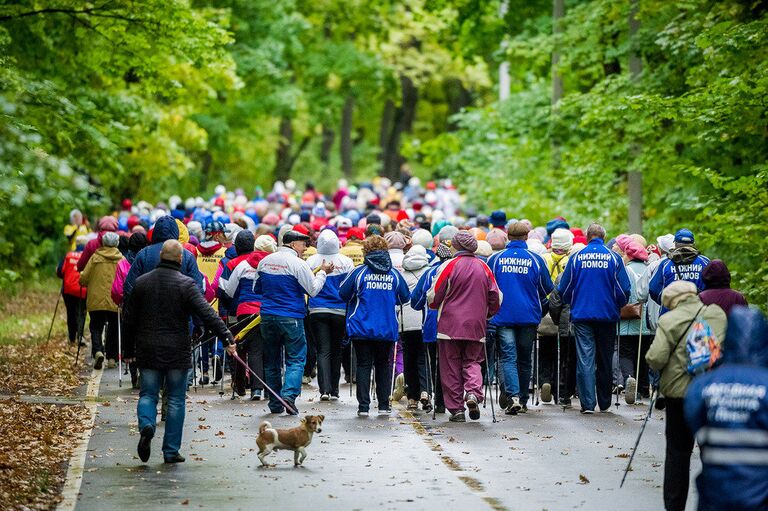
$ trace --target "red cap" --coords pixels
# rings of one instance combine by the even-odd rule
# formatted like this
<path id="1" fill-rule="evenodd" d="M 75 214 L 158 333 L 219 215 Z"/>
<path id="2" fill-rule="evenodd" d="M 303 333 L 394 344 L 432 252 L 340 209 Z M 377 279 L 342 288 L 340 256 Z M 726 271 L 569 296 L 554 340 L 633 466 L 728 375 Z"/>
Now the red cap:
<path id="1" fill-rule="evenodd" d="M 132 215 L 128 218 L 127 222 L 128 230 L 132 230 L 135 226 L 140 224 L 140 220 L 138 216 L 134 215 Z"/>
<path id="2" fill-rule="evenodd" d="M 127 211 L 131 209 L 132 207 L 132 200 L 127 198 L 122 200 L 122 209 Z"/>
<path id="3" fill-rule="evenodd" d="M 292 230 L 298 232 L 299 232 L 305 235 L 309 235 L 309 229 L 305 226 L 301 224 L 296 224 L 298 225 L 293 226 Z"/>
<path id="4" fill-rule="evenodd" d="M 409 217 L 405 210 L 400 210 L 396 218 L 397 221 L 399 222 L 403 220 L 407 220 L 410 218 Z"/>
<path id="5" fill-rule="evenodd" d="M 365 240 L 365 235 L 364 230 L 358 227 L 354 227 L 352 228 L 351 228 L 347 231 L 346 236 L 347 240 L 349 240 L 353 238 L 355 238 L 359 240 Z"/>

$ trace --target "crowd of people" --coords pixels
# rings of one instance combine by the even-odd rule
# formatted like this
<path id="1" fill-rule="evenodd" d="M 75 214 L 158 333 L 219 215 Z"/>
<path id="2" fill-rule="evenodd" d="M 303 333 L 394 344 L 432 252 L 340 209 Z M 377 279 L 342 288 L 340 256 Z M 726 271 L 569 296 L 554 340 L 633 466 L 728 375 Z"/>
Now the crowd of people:
<path id="1" fill-rule="evenodd" d="M 447 414 L 450 422 L 477 420 L 491 384 L 499 386 L 498 405 L 508 415 L 524 414 L 533 402 L 555 403 L 569 409 L 577 398 L 581 414 L 610 411 L 614 397 L 630 404 L 650 399 L 666 410 L 665 508 L 685 509 L 693 439 L 698 438 L 705 471 L 699 479 L 699 491 L 709 503 L 768 502 L 768 401 L 766 397 L 768 334 L 765 318 L 731 287 L 726 263 L 709 259 L 698 251 L 694 232 L 684 227 L 649 241 L 637 232 L 609 236 L 597 222 L 582 229 L 557 216 L 541 227 L 497 209 L 487 216 L 465 207 L 451 182 L 422 184 L 416 177 L 397 184 L 381 178 L 355 186 L 342 181 L 333 195 L 325 196 L 309 184 L 301 191 L 293 181 L 277 182 L 268 194 L 257 190 L 254 197 L 218 186 L 210 199 L 173 197 L 161 203 L 123 201 L 119 210 L 98 220 L 92 233 L 82 213 L 74 209 L 64 232 L 70 249 L 60 266 L 71 343 L 82 342 L 85 311 L 90 315 L 91 352 L 96 370 L 126 361 L 134 388 L 139 388 L 140 458 L 148 458 L 160 388 L 165 381 L 168 409 L 163 454 L 167 462 L 184 461 L 179 452 L 186 386 L 217 384 L 230 372 L 233 396 L 266 401 L 270 412 L 296 414 L 302 388 L 316 376 L 321 402 L 338 400 L 342 378 L 357 388 L 358 416 L 368 417 L 374 397 L 379 415 L 390 415 L 392 403 L 405 399 L 406 410 Z M 748 493 L 719 492 L 711 474 L 724 472 L 753 483 Z M 738 456 L 748 450 L 752 463 Z"/>

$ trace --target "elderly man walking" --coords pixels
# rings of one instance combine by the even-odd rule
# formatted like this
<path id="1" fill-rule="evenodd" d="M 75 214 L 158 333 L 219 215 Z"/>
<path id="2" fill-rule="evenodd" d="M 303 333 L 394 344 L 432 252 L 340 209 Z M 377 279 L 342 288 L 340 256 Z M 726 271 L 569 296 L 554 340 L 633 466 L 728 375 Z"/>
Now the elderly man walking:
<path id="1" fill-rule="evenodd" d="M 156 428 L 157 407 L 159 392 L 164 382 L 168 398 L 168 410 L 162 449 L 165 463 L 176 463 L 186 461 L 179 453 L 181 443 L 185 411 L 185 398 L 189 371 L 191 367 L 191 344 L 189 330 L 189 316 L 194 315 L 228 344 L 229 354 L 236 352 L 233 337 L 211 306 L 206 302 L 195 281 L 181 273 L 184 249 L 178 240 L 168 240 L 163 243 L 160 253 L 160 262 L 155 269 L 137 278 L 133 290 L 125 306 L 126 359 L 131 364 L 134 360 L 141 371 L 141 389 L 137 409 L 139 431 L 141 435 L 138 446 L 139 457 L 144 463 L 149 459 L 151 442 Z"/>
<path id="2" fill-rule="evenodd" d="M 476 420 L 480 418 L 479 403 L 483 400 L 481 362 L 485 359 L 484 346 L 488 321 L 499 309 L 502 297 L 493 274 L 486 264 L 473 254 L 477 249 L 477 241 L 468 231 L 460 231 L 452 238 L 451 250 L 455 257 L 438 267 L 432 286 L 427 295 L 428 307 L 438 310 L 437 335 L 439 346 L 439 361 L 445 405 L 451 414 L 450 422 L 465 422 L 465 401 L 471 419 Z"/>
<path id="3" fill-rule="evenodd" d="M 577 354 L 577 386 L 583 414 L 592 414 L 597 404 L 602 412 L 609 410 L 611 403 L 612 371 L 612 358 L 614 343 L 617 337 L 617 324 L 620 318 L 619 310 L 627 303 L 630 293 L 630 280 L 620 256 L 604 246 L 605 230 L 600 224 L 592 223 L 587 230 L 588 245 L 570 258 L 558 287 L 563 303 L 571 305 L 571 319 L 575 335 Z"/>

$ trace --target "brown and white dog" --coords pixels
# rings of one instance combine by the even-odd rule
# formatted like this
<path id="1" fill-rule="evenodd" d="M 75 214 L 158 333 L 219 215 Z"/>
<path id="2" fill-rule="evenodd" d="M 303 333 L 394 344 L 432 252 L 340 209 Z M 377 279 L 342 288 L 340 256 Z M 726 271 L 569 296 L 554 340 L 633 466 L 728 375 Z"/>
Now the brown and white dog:
<path id="1" fill-rule="evenodd" d="M 265 457 L 275 450 L 293 450 L 295 466 L 301 466 L 307 455 L 305 448 L 309 446 L 315 432 L 320 433 L 324 419 L 324 415 L 309 415 L 301 419 L 301 424 L 297 427 L 290 429 L 274 429 L 269 422 L 263 422 L 259 428 L 259 432 L 256 442 L 259 448 L 259 458 L 263 466 L 269 466 L 265 461 Z"/>

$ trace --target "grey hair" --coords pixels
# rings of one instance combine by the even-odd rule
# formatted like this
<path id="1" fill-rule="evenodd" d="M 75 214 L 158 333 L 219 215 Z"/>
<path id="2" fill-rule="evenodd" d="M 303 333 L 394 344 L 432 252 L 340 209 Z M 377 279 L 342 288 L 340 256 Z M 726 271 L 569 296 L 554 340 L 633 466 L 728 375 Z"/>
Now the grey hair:
<path id="1" fill-rule="evenodd" d="M 174 239 L 170 239 L 165 241 L 161 249 L 160 256 L 160 260 L 171 261 L 181 263 L 183 259 L 183 247 L 179 241 Z"/>
<path id="2" fill-rule="evenodd" d="M 606 232 L 604 227 L 597 223 L 593 223 L 588 226 L 586 237 L 588 241 L 592 239 L 597 238 L 604 240 L 606 236 Z"/>

